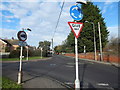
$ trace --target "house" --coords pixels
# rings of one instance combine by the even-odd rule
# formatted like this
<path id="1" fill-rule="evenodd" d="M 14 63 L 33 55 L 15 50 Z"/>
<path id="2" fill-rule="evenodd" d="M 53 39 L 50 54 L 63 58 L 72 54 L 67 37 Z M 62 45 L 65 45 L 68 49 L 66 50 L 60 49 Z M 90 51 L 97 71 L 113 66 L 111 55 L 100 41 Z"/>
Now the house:
<path id="1" fill-rule="evenodd" d="M 1 53 L 5 52 L 9 52 L 15 50 L 19 47 L 19 40 L 15 39 L 0 39 L 0 44 L 1 48 L 0 46 L 0 52 L 3 52 Z"/>
<path id="2" fill-rule="evenodd" d="M 12 45 L 10 50 L 12 51 L 17 49 L 19 46 L 19 40 L 15 39 L 8 39 L 7 41 Z"/>
<path id="3" fill-rule="evenodd" d="M 5 52 L 5 50 L 7 43 L 5 42 L 1 39 L 0 40 L 0 52 Z"/>

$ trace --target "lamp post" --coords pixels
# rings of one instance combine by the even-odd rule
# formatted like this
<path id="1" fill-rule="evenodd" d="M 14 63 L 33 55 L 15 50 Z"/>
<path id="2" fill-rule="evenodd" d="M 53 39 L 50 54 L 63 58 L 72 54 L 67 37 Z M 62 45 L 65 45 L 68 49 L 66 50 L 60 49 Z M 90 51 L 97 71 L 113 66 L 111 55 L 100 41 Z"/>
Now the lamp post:
<path id="1" fill-rule="evenodd" d="M 95 26 L 93 22 L 86 21 L 84 22 L 91 23 L 93 25 L 94 37 L 94 59 L 97 60 L 96 47 L 96 43 L 95 30 Z"/>

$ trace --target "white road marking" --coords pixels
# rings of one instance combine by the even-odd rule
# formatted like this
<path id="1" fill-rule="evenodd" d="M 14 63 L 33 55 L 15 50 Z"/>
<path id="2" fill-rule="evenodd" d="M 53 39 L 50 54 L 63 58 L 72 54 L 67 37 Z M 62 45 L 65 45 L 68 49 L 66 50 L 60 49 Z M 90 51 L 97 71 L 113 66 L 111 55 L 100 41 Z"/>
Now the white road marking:
<path id="1" fill-rule="evenodd" d="M 66 84 L 70 85 L 71 84 L 75 84 L 71 82 L 63 82 Z"/>
<path id="2" fill-rule="evenodd" d="M 97 83 L 97 85 L 102 86 L 109 86 L 109 84 L 107 83 Z"/>

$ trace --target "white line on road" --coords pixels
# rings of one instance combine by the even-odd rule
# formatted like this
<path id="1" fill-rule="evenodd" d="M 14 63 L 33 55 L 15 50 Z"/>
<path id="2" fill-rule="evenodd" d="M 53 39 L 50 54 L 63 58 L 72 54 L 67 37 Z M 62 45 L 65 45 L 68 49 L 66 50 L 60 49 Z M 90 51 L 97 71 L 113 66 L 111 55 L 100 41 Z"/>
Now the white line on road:
<path id="1" fill-rule="evenodd" d="M 72 85 L 70 84 L 74 85 L 74 83 L 70 82 L 64 82 L 65 84 Z"/>
<path id="2" fill-rule="evenodd" d="M 109 86 L 109 84 L 107 83 L 97 83 L 97 85 L 102 86 Z"/>

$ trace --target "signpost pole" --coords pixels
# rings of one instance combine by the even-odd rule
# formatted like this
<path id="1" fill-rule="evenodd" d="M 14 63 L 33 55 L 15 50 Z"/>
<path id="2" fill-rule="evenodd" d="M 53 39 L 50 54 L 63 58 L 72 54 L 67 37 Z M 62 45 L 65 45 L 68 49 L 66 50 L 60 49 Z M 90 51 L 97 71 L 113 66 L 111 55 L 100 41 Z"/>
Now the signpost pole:
<path id="1" fill-rule="evenodd" d="M 28 60 L 28 49 L 29 47 L 27 45 L 27 62 Z"/>
<path id="2" fill-rule="evenodd" d="M 77 38 L 75 36 L 75 52 L 76 56 L 75 61 L 76 59 L 76 75 L 75 86 L 75 90 L 79 90 L 80 88 L 79 73 L 78 72 L 78 51 Z"/>
<path id="3" fill-rule="evenodd" d="M 18 75 L 18 84 L 21 84 L 22 80 L 22 53 L 23 47 L 21 45 L 20 57 L 20 63 Z"/>

